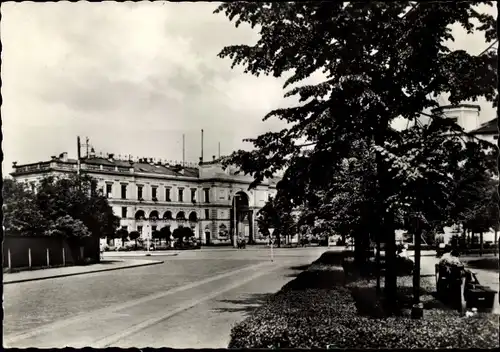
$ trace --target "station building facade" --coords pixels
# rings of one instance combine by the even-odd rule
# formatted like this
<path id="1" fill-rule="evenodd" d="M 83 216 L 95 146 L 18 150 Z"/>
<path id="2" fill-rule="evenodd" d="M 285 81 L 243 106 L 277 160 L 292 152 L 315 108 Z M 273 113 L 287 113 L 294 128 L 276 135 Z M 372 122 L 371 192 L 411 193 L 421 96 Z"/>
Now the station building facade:
<path id="1" fill-rule="evenodd" d="M 11 175 L 17 181 L 33 186 L 45 176 L 63 177 L 79 170 L 83 174 L 88 174 L 97 180 L 99 189 L 108 199 L 116 216 L 120 217 L 120 226 L 130 232 L 138 231 L 144 239 L 151 238 L 152 232 L 167 226 L 173 231 L 176 227 L 189 226 L 203 244 L 231 244 L 234 234 L 245 236 L 248 243 L 263 243 L 265 239 L 258 229 L 256 219 L 258 210 L 263 207 L 268 199 L 276 194 L 276 179 L 266 180 L 254 189 L 248 190 L 253 177 L 236 174 L 236 170 L 233 166 L 224 170 L 220 162 L 214 158 L 212 161 L 189 166 L 173 165 L 144 158 L 135 161 L 116 159 L 112 153 L 104 157 L 96 157 L 92 151 L 88 156 L 81 159 L 78 167 L 78 160 L 69 158 L 67 153 L 52 157 L 51 160 L 21 165 L 14 163 Z"/>

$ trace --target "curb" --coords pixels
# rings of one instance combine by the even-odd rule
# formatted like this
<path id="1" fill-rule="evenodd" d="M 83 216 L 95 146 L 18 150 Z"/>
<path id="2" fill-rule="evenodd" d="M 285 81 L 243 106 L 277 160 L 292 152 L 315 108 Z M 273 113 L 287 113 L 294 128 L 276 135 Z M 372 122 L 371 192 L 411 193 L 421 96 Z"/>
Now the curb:
<path id="1" fill-rule="evenodd" d="M 133 253 L 135 252 L 122 252 L 123 254 L 115 254 L 113 251 L 113 254 L 109 255 L 110 254 L 106 255 L 103 256 L 108 258 L 125 257 L 140 257 L 144 256 L 148 257 L 157 256 L 176 256 L 180 254 L 178 253 L 170 253 L 154 252 L 150 252 L 149 254 L 145 252 Z M 121 253 L 120 252 L 116 252 L 119 253 Z"/>
<path id="2" fill-rule="evenodd" d="M 34 281 L 38 281 L 48 279 L 73 276 L 89 274 L 102 272 L 133 268 L 147 266 L 155 265 L 165 263 L 162 261 L 150 261 L 149 263 L 133 264 L 133 265 L 118 267 L 101 269 L 92 271 L 88 271 L 75 273 L 61 274 L 42 277 L 14 280 L 3 282 L 4 285 L 18 283 Z"/>

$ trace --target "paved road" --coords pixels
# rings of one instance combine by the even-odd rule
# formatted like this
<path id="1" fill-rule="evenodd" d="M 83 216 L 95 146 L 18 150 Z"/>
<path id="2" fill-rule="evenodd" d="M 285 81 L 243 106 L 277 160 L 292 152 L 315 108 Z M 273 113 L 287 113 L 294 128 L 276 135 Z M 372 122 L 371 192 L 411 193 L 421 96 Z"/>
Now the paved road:
<path id="1" fill-rule="evenodd" d="M 309 263 L 319 257 L 327 248 L 275 249 L 275 262 L 269 261 L 269 249 L 258 250 L 246 251 L 186 251 L 175 257 L 154 257 L 165 262 L 154 266 L 8 285 L 4 287 L 4 342 L 7 347 L 30 347 L 47 348 L 92 346 L 97 348 L 111 346 L 128 347 L 227 348 L 231 326 L 240 321 L 268 295 L 274 293 L 293 277 L 293 267 Z"/>

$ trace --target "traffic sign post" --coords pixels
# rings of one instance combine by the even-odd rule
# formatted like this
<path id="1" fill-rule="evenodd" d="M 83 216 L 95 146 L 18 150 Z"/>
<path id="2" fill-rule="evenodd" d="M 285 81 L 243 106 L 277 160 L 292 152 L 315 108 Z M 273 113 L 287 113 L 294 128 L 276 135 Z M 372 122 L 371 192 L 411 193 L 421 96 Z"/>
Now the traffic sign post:
<path id="1" fill-rule="evenodd" d="M 271 260 L 273 263 L 273 237 L 272 237 L 274 230 L 274 228 L 269 228 L 268 231 L 269 229 L 270 244 L 270 248 Z"/>

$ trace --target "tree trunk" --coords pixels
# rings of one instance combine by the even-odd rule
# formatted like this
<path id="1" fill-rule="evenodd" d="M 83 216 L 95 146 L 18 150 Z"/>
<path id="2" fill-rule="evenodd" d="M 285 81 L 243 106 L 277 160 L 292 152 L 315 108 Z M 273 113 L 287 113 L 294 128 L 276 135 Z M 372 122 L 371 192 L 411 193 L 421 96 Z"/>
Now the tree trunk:
<path id="1" fill-rule="evenodd" d="M 366 260 L 366 255 L 367 243 L 365 234 L 360 231 L 355 235 L 354 241 L 355 261 L 358 267 L 359 268 L 360 268 L 365 264 Z"/>
<path id="2" fill-rule="evenodd" d="M 494 234 L 494 252 L 495 256 L 496 256 L 498 252 L 497 243 L 498 245 L 497 232 L 498 232 L 497 229 L 495 229 Z"/>
<path id="3" fill-rule="evenodd" d="M 417 219 L 415 224 L 416 228 L 415 235 L 415 249 L 414 247 L 415 255 L 414 253 L 415 263 L 413 277 L 413 304 L 416 305 L 420 303 L 420 272 L 421 250 L 421 242 L 422 232 L 420 224 L 420 219 Z"/>
<path id="4" fill-rule="evenodd" d="M 384 236 L 386 240 L 385 243 L 385 281 L 384 290 L 387 306 L 387 311 L 390 315 L 395 313 L 395 305 L 397 293 L 396 250 L 396 239 L 394 226 L 394 216 L 390 210 L 384 217 Z"/>
<path id="5" fill-rule="evenodd" d="M 481 230 L 480 235 L 480 248 L 479 255 L 482 256 L 483 254 L 483 233 Z"/>
<path id="6" fill-rule="evenodd" d="M 381 249 L 380 240 L 380 236 L 377 236 L 376 241 L 376 278 L 377 280 L 376 285 L 376 289 L 377 295 L 381 295 L 381 272 L 380 253 Z"/>

